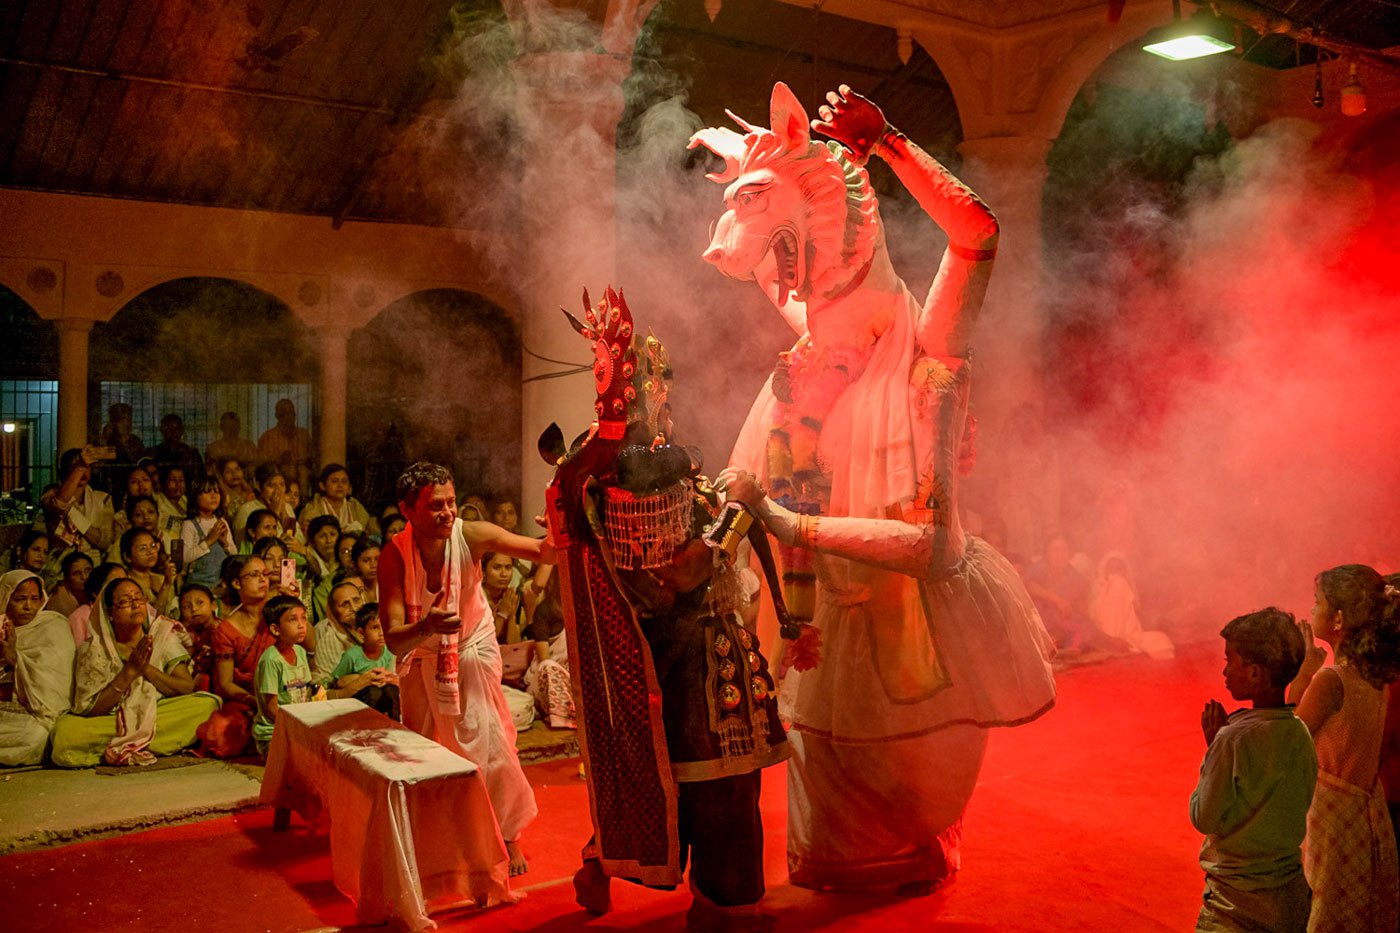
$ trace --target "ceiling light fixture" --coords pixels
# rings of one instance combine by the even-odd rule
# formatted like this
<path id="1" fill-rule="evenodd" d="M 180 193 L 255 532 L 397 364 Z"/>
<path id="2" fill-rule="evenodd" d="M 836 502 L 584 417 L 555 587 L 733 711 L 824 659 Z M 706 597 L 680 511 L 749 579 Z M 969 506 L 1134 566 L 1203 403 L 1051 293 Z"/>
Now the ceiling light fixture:
<path id="1" fill-rule="evenodd" d="M 1206 7 L 1201 5 L 1187 21 L 1181 19 L 1180 0 L 1173 0 L 1174 19 L 1170 25 L 1153 30 L 1147 34 L 1143 49 L 1151 54 L 1173 61 L 1189 60 L 1234 50 L 1234 34 L 1229 24 L 1218 18 Z"/>

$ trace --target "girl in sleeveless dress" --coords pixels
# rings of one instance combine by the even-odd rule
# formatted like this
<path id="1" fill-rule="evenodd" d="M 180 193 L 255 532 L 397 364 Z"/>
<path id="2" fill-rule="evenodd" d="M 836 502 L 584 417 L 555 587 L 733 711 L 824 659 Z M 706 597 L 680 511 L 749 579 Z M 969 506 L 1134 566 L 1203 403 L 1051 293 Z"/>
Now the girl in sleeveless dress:
<path id="1" fill-rule="evenodd" d="M 1396 929 L 1400 919 L 1400 882 L 1397 878 L 1396 844 L 1378 774 L 1379 758 L 1386 704 L 1386 686 L 1400 674 L 1400 606 L 1377 571 L 1364 565 L 1345 565 L 1319 573 L 1316 582 L 1316 600 L 1311 624 L 1302 623 L 1305 641 L 1312 647 L 1288 695 L 1314 738 L 1319 766 L 1317 786 L 1309 813 L 1303 853 L 1305 874 L 1314 893 L 1309 933 Z M 1314 635 L 1331 646 L 1334 664 L 1323 667 L 1324 651 L 1313 642 Z"/>

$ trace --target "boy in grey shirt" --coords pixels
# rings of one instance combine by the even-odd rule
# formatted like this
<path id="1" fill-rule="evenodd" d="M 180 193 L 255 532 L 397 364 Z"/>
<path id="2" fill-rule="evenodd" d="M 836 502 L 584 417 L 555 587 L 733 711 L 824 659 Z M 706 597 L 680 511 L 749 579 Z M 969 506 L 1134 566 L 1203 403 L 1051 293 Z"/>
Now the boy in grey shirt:
<path id="1" fill-rule="evenodd" d="M 1285 700 L 1285 689 L 1297 674 L 1304 657 L 1304 641 L 1292 615 L 1272 607 L 1233 619 L 1222 631 L 1226 658 L 1224 673 L 1227 690 L 1236 701 L 1250 701 L 1252 707 L 1228 715 L 1219 701 L 1208 701 L 1202 715 L 1202 727 L 1208 748 L 1190 804 L 1191 823 L 1205 835 L 1199 862 L 1207 875 L 1197 931 L 1306 931 L 1312 895 L 1302 871 L 1300 847 L 1306 833 L 1306 819 L 1316 783 L 1317 761 L 1310 733 Z"/>

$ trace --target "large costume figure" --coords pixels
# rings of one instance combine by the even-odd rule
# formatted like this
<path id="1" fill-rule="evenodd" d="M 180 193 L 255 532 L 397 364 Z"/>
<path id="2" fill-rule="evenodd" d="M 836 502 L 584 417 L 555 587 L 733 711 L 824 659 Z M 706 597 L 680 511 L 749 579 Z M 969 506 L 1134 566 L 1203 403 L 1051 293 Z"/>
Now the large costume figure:
<path id="1" fill-rule="evenodd" d="M 724 213 L 705 257 L 729 277 L 755 278 L 799 336 L 755 401 L 730 461 L 766 481 L 778 503 L 796 513 L 909 523 L 909 535 L 892 534 L 884 522 L 842 531 L 880 541 L 877 555 L 843 547 L 783 551 L 794 616 L 811 610 L 822 647 L 817 668 L 796 675 L 789 774 L 789 866 L 793 883 L 822 889 L 905 885 L 920 892 L 958 868 L 961 816 L 980 767 L 988 727 L 1028 722 L 1054 704 L 1049 641 L 1016 573 L 995 550 L 961 530 L 956 487 L 966 456 L 971 371 L 967 340 L 986 287 L 997 238 L 997 220 L 976 196 L 887 123 L 877 107 L 846 89 L 829 95 L 817 127 L 841 142 L 813 143 L 807 117 L 789 90 L 779 83 L 771 96 L 771 131 L 739 121 L 746 134 L 711 127 L 691 139 L 726 159 L 726 170 L 708 177 L 726 185 Z M 920 307 L 892 268 L 864 162 L 873 151 L 883 157 L 950 240 L 927 301 Z"/>
<path id="2" fill-rule="evenodd" d="M 777 715 L 773 680 L 754 634 L 744 628 L 736 611 L 740 590 L 732 561 L 700 538 L 719 506 L 687 449 L 672 445 L 667 395 L 670 372 L 660 342 L 649 336 L 639 356 L 630 315 L 620 296 L 609 290 L 605 301 L 574 324 L 595 346 L 598 419 L 591 433 L 567 455 L 555 427 L 541 441 L 541 452 L 558 468 L 548 496 L 550 533 L 556 546 L 570 659 L 595 834 L 575 883 L 581 905 L 598 913 L 608 909 L 607 878 L 619 877 L 666 889 L 679 884 L 689 860 L 694 922 L 763 922 L 751 909 L 764 894 L 759 796 L 760 769 L 788 758 L 788 745 Z"/>

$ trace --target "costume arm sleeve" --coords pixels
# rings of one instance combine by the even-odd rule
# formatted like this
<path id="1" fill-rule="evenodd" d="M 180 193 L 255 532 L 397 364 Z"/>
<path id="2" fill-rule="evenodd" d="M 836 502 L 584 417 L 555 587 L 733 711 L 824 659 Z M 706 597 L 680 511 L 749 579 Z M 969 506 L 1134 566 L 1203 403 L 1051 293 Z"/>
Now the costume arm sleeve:
<path id="1" fill-rule="evenodd" d="M 949 236 L 949 244 L 916 325 L 916 339 L 925 354 L 941 356 L 965 356 L 969 337 L 984 298 L 999 237 L 999 221 L 983 201 L 935 159 L 897 132 L 887 132 L 875 150 L 887 163 L 929 216 Z"/>
<path id="2" fill-rule="evenodd" d="M 1208 750 L 1202 765 L 1198 785 L 1190 799 L 1190 815 L 1193 826 L 1203 834 L 1213 834 L 1221 831 L 1225 816 L 1235 801 L 1236 750 L 1233 742 L 1218 734 Z"/>
<path id="3" fill-rule="evenodd" d="M 808 544 L 820 553 L 831 554 L 861 563 L 921 579 L 931 571 L 933 552 L 933 527 L 893 520 L 829 517 L 824 516 L 810 524 L 809 543 L 799 537 L 795 542 L 800 546 Z"/>
<path id="4" fill-rule="evenodd" d="M 767 528 L 781 543 L 811 549 L 921 579 L 929 573 L 933 564 L 934 529 L 930 526 L 916 525 L 896 520 L 799 516 L 766 498 L 756 507 Z"/>

